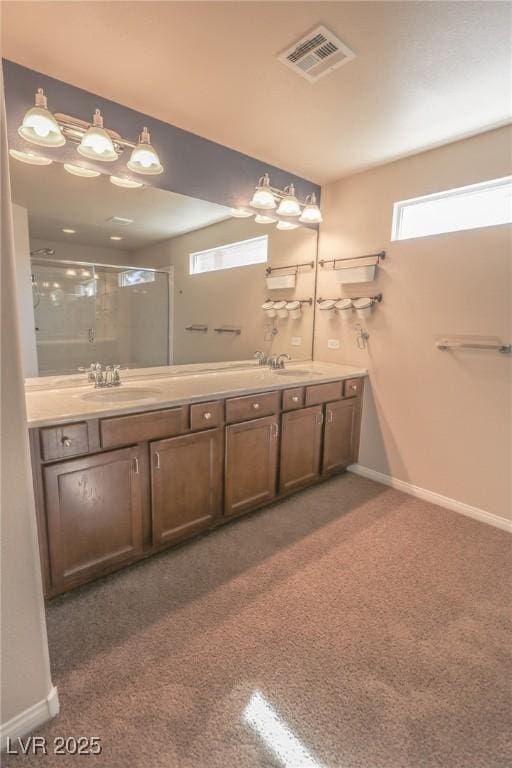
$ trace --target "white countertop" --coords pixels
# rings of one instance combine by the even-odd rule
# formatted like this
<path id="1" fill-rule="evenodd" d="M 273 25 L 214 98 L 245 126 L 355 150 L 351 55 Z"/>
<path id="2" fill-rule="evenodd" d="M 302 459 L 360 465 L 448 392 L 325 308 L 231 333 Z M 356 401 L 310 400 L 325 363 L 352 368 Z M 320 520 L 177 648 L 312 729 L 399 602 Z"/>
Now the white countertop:
<path id="1" fill-rule="evenodd" d="M 219 366 L 207 371 L 196 366 L 176 366 L 164 369 L 139 369 L 126 375 L 120 387 L 95 390 L 93 384 L 87 382 L 85 376 L 69 376 L 27 380 L 26 398 L 28 426 L 32 428 L 93 418 L 153 410 L 188 403 L 256 393 L 274 389 L 282 389 L 368 375 L 366 369 L 328 363 L 305 361 L 298 363 L 288 363 L 284 372 L 272 371 L 267 367 L 244 363 L 237 367 Z M 130 390 L 134 390 L 134 398 L 129 397 Z M 136 390 L 152 390 L 145 394 Z"/>

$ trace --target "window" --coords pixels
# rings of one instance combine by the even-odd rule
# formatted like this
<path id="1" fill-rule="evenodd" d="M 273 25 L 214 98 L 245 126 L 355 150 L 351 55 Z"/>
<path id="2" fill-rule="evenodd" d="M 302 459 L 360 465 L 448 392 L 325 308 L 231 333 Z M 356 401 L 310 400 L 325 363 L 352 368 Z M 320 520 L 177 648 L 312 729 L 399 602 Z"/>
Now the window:
<path id="1" fill-rule="evenodd" d="M 149 282 L 155 282 L 155 272 L 150 270 L 134 269 L 118 273 L 118 286 L 123 288 Z"/>
<path id="2" fill-rule="evenodd" d="M 196 274 L 262 263 L 267 262 L 268 235 L 257 237 L 197 252 L 190 254 L 190 263 L 189 274 Z"/>
<path id="3" fill-rule="evenodd" d="M 399 202 L 394 203 L 392 231 L 392 240 L 400 240 L 457 231 L 498 225 L 512 222 L 512 176 L 498 179 Z"/>

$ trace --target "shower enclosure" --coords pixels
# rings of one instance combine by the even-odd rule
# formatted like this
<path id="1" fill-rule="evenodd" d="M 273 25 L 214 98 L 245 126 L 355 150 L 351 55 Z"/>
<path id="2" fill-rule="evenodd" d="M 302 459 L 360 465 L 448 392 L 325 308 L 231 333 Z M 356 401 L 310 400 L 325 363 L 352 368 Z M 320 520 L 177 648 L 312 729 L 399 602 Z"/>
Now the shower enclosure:
<path id="1" fill-rule="evenodd" d="M 169 336 L 170 314 L 169 273 L 151 269 L 55 260 L 32 256 L 32 281 L 35 328 L 39 375 L 75 374 L 78 368 L 94 362 L 119 364 L 132 368 L 169 365 Z"/>

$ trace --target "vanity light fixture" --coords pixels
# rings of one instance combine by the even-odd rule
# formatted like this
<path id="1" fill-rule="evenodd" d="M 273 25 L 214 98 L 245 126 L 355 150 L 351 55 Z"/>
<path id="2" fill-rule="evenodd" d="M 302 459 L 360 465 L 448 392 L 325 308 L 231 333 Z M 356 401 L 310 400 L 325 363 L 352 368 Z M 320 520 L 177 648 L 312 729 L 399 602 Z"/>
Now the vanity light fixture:
<path id="1" fill-rule="evenodd" d="M 321 223 L 323 220 L 321 212 L 318 206 L 315 193 L 313 193 L 306 198 L 304 209 L 301 214 L 299 220 L 302 223 Z"/>
<path id="2" fill-rule="evenodd" d="M 118 155 L 114 147 L 112 139 L 103 126 L 103 118 L 99 109 L 96 109 L 93 118 L 92 124 L 84 134 L 77 149 L 78 153 L 87 158 L 104 162 L 112 162 L 118 159 Z"/>
<path id="3" fill-rule="evenodd" d="M 144 127 L 138 141 L 136 146 L 132 151 L 130 159 L 127 164 L 127 167 L 134 172 L 142 174 L 155 175 L 163 173 L 163 167 L 156 152 L 150 142 L 150 134 L 147 127 Z"/>
<path id="4" fill-rule="evenodd" d="M 112 237 L 111 235 L 109 239 L 113 241 L 121 241 L 123 239 L 122 236 L 117 236 L 113 235 Z"/>
<path id="5" fill-rule="evenodd" d="M 42 88 L 38 88 L 35 97 L 35 105 L 26 112 L 23 118 L 22 125 L 18 128 L 18 133 L 21 137 L 29 142 L 40 146 L 55 147 L 59 147 L 64 145 L 66 140 L 56 119 L 53 115 L 47 108 L 47 99 Z"/>
<path id="6" fill-rule="evenodd" d="M 284 188 L 284 196 L 281 201 L 277 210 L 278 215 L 291 216 L 301 216 L 301 209 L 300 204 L 296 196 L 294 185 L 292 184 Z"/>
<path id="7" fill-rule="evenodd" d="M 276 217 L 259 214 L 258 213 L 255 217 L 255 222 L 259 224 L 272 224 L 276 222 L 277 221 Z"/>
<path id="8" fill-rule="evenodd" d="M 280 220 L 275 227 L 279 230 L 284 230 L 282 231 L 297 229 L 295 228 L 299 228 L 300 225 L 296 223 L 287 221 Z"/>
<path id="9" fill-rule="evenodd" d="M 76 270 L 69 268 L 70 269 L 66 269 L 65 274 L 69 277 L 75 277 L 77 274 Z"/>
<path id="10" fill-rule="evenodd" d="M 83 178 L 92 178 L 100 176 L 100 172 L 96 171 L 80 166 L 68 163 L 64 163 L 64 168 L 67 172 L 73 175 Z"/>
<path id="11" fill-rule="evenodd" d="M 76 232 L 77 231 L 71 228 L 62 228 L 61 232 L 68 234 L 75 234 Z"/>
<path id="12" fill-rule="evenodd" d="M 253 216 L 254 214 L 253 212 L 245 208 L 241 207 L 242 208 L 231 208 L 230 213 L 232 217 L 239 218 L 247 218 Z"/>
<path id="13" fill-rule="evenodd" d="M 50 164 L 54 161 L 51 160 L 31 152 L 24 152 L 13 149 L 9 149 L 9 153 L 12 158 L 24 163 L 32 165 L 41 166 L 45 166 Z"/>
<path id="14" fill-rule="evenodd" d="M 253 196 L 250 202 L 251 206 L 257 209 L 266 210 L 272 210 L 276 208 L 276 202 L 273 191 L 270 185 L 269 173 L 265 173 L 263 177 L 260 178 L 258 184 L 255 189 Z"/>
<path id="15" fill-rule="evenodd" d="M 116 186 L 127 189 L 131 189 L 140 188 L 144 186 L 142 182 L 126 177 L 111 176 L 109 178 L 111 183 Z"/>

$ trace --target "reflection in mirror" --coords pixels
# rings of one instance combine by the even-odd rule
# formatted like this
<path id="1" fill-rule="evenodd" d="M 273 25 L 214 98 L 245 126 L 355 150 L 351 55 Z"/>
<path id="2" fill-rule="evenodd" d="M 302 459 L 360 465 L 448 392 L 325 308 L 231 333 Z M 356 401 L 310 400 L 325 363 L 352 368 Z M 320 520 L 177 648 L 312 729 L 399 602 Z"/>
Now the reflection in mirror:
<path id="1" fill-rule="evenodd" d="M 307 360 L 312 358 L 313 304 L 315 287 L 317 232 L 302 226 L 291 230 L 278 230 L 275 224 L 259 224 L 253 217 L 236 219 L 226 207 L 151 187 L 127 189 L 110 184 L 109 177 L 83 178 L 68 174 L 58 162 L 48 166 L 30 166 L 11 160 L 12 189 L 26 376 L 73 373 L 93 362 L 121 364 L 130 368 L 249 360 L 257 350 L 270 354 L 288 353 L 293 360 Z"/>

